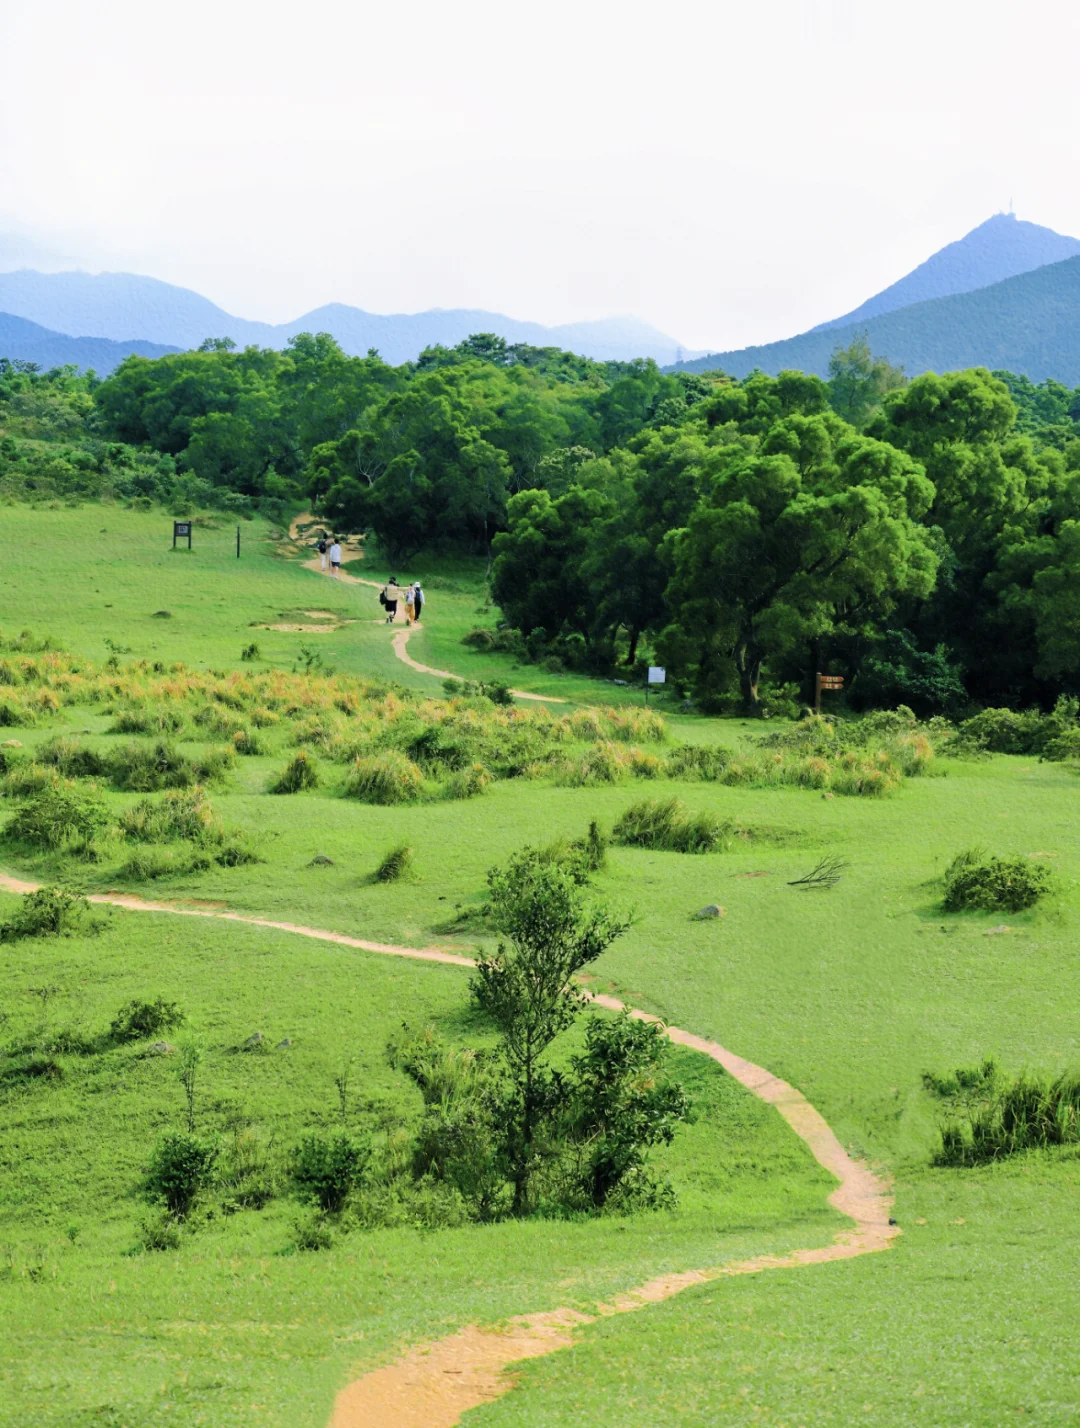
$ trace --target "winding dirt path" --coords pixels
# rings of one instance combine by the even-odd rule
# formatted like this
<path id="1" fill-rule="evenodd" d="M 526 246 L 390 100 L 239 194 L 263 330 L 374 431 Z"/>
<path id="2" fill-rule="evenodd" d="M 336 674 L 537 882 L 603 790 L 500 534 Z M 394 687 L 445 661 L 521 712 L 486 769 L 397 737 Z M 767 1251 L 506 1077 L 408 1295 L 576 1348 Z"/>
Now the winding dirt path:
<path id="1" fill-rule="evenodd" d="M 499 1328 L 468 1327 L 435 1343 L 410 1350 L 396 1362 L 374 1370 L 350 1384 L 337 1396 L 329 1428 L 454 1428 L 463 1413 L 514 1387 L 505 1370 L 514 1364 L 574 1345 L 575 1330 L 608 1315 L 631 1312 L 670 1298 L 688 1288 L 725 1277 L 843 1260 L 885 1250 L 901 1230 L 890 1222 L 891 1195 L 881 1177 L 849 1156 L 819 1112 L 795 1088 L 717 1043 L 675 1027 L 664 1026 L 669 1040 L 710 1057 L 755 1095 L 775 1107 L 816 1158 L 840 1182 L 827 1201 L 855 1225 L 837 1234 L 831 1244 L 654 1278 L 585 1314 L 569 1307 L 513 1318 Z M 265 927 L 372 952 L 471 968 L 472 959 L 434 947 L 419 949 L 375 942 L 326 930 L 216 909 L 188 907 L 112 892 L 90 896 L 90 902 L 132 911 L 208 918 Z M 41 885 L 0 874 L 0 890 L 18 894 L 34 891 Z M 626 1007 L 613 997 L 589 993 L 593 1003 L 618 1012 Z M 652 1023 L 661 1020 L 632 1007 L 629 1015 Z"/>

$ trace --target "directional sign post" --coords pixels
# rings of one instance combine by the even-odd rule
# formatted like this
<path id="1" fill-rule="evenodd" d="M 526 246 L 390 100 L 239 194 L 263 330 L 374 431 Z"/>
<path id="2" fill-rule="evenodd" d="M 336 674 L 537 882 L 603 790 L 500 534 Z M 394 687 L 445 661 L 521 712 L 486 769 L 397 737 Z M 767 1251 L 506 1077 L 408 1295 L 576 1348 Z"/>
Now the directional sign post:
<path id="1" fill-rule="evenodd" d="M 844 681 L 842 676 L 822 674 L 819 670 L 815 676 L 815 711 L 819 716 L 821 712 L 821 695 L 823 691 L 838 692 L 843 689 Z"/>
<path id="2" fill-rule="evenodd" d="M 177 539 L 187 537 L 188 549 L 192 549 L 192 523 L 189 521 L 174 521 L 173 526 L 173 548 L 176 549 Z"/>
<path id="3" fill-rule="evenodd" d="M 645 691 L 645 701 L 648 705 L 648 696 L 650 686 L 656 685 L 663 686 L 666 682 L 666 670 L 662 667 L 656 667 L 650 666 L 648 669 L 647 680 Z"/>

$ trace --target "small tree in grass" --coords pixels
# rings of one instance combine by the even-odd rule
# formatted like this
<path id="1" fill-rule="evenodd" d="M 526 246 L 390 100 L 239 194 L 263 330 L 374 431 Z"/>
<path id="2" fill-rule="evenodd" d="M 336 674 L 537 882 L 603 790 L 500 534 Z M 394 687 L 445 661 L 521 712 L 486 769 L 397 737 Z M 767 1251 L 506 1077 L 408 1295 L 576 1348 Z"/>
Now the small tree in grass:
<path id="1" fill-rule="evenodd" d="M 542 1128 L 561 1096 L 561 1082 L 544 1066 L 542 1058 L 554 1039 L 573 1022 L 585 1000 L 573 984 L 574 975 L 597 958 L 630 924 L 601 905 L 587 903 L 583 890 L 567 869 L 529 849 L 511 859 L 506 867 L 489 872 L 492 922 L 502 937 L 496 952 L 480 960 L 471 988 L 480 1007 L 491 1016 L 499 1030 L 512 1080 L 504 1127 L 508 1175 L 513 1187 L 513 1212 L 520 1215 L 530 1208 L 531 1180 L 543 1157 Z"/>

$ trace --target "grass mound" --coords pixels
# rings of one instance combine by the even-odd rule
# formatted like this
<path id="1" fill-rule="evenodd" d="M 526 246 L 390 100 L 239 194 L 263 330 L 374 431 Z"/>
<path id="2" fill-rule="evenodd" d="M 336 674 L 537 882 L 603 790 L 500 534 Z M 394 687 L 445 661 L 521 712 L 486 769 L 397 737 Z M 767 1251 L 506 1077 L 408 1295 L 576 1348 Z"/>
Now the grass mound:
<path id="1" fill-rule="evenodd" d="M 990 1093 L 944 1123 L 941 1128 L 941 1146 L 935 1158 L 937 1164 L 953 1166 L 979 1165 L 1029 1150 L 1080 1144 L 1080 1073 L 1066 1072 L 1053 1077 L 1024 1071 L 1011 1080 L 992 1079 L 975 1088 Z"/>
<path id="2" fill-rule="evenodd" d="M 1053 887 L 1053 876 L 1046 866 L 1019 855 L 1012 858 L 1003 858 L 988 854 L 983 848 L 972 848 L 961 853 L 951 862 L 944 875 L 943 909 L 947 912 L 974 911 L 994 911 L 1019 912 L 1030 908 Z"/>
<path id="3" fill-rule="evenodd" d="M 317 765 L 304 749 L 301 749 L 281 771 L 275 780 L 270 784 L 269 792 L 280 795 L 290 794 L 317 787 L 320 781 Z"/>
<path id="4" fill-rule="evenodd" d="M 735 825 L 706 811 L 692 812 L 676 797 L 663 800 L 644 800 L 629 807 L 621 816 L 613 828 L 612 839 L 617 844 L 693 854 L 711 853 L 730 846 L 736 834 Z"/>
<path id="5" fill-rule="evenodd" d="M 344 788 L 345 795 L 363 802 L 379 805 L 403 804 L 416 801 L 423 793 L 423 775 L 421 769 L 403 754 L 394 750 L 387 750 L 372 756 L 357 757 L 346 777 Z"/>

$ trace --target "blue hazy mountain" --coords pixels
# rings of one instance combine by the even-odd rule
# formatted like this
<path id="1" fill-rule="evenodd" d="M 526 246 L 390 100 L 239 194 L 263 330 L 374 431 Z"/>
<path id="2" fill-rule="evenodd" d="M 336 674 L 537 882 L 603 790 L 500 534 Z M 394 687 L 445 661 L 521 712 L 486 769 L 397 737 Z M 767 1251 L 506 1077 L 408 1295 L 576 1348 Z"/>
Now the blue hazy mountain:
<path id="1" fill-rule="evenodd" d="M 115 341 L 105 338 L 85 336 L 75 337 L 53 331 L 17 316 L 0 311 L 0 357 L 36 362 L 43 369 L 72 364 L 95 371 L 101 376 L 108 374 L 127 356 L 133 354 L 149 357 L 157 357 L 179 350 L 175 347 L 143 341 Z"/>
<path id="2" fill-rule="evenodd" d="M 870 298 L 853 311 L 813 328 L 814 332 L 847 326 L 900 308 L 933 299 L 969 292 L 1080 254 L 1080 241 L 1036 224 L 1016 219 L 1013 214 L 996 214 L 958 240 L 945 246 L 901 279 Z"/>
<path id="3" fill-rule="evenodd" d="M 26 269 L 0 274 L 0 309 L 55 331 L 78 337 L 105 337 L 120 341 L 141 340 L 187 349 L 198 346 L 206 337 L 231 337 L 240 347 L 252 344 L 282 348 L 292 335 L 305 331 L 329 331 L 349 354 L 362 355 L 373 347 L 392 365 L 416 358 L 426 345 L 453 345 L 475 332 L 494 332 L 513 342 L 559 347 L 602 360 L 629 360 L 647 355 L 667 364 L 681 356 L 679 343 L 635 317 L 619 317 L 550 327 L 480 310 L 435 310 L 414 314 L 378 315 L 335 302 L 277 326 L 235 317 L 196 292 L 148 277 L 125 273 L 40 272 Z"/>
<path id="4" fill-rule="evenodd" d="M 909 377 L 929 370 L 941 372 L 981 366 L 1024 374 L 1037 382 L 1051 376 L 1070 386 L 1080 385 L 1080 259 L 1080 255 L 968 293 L 923 302 L 843 326 L 816 330 L 780 342 L 707 356 L 678 365 L 680 370 L 699 371 L 718 369 L 742 378 L 756 368 L 773 376 L 783 370 L 799 370 L 827 377 L 829 359 L 835 347 L 847 345 L 855 336 L 865 335 L 873 352 L 904 368 Z"/>

